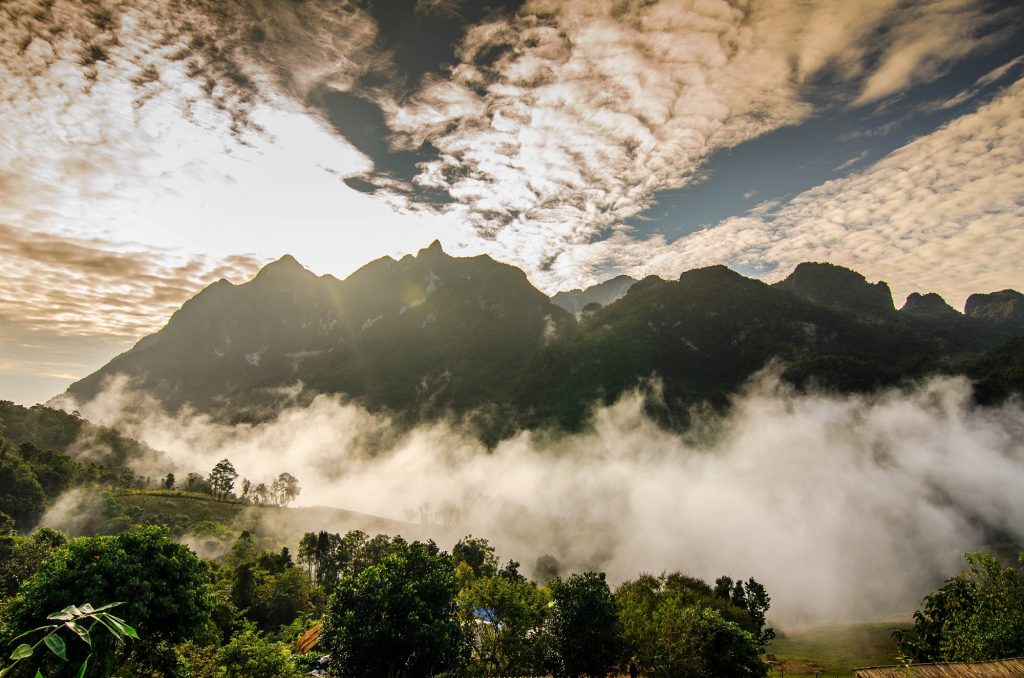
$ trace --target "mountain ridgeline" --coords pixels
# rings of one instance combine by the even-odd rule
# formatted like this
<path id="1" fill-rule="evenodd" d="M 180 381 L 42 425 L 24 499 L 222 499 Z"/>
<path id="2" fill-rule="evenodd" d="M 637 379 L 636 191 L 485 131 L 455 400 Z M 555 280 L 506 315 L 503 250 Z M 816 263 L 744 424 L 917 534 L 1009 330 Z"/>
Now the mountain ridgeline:
<path id="1" fill-rule="evenodd" d="M 948 306 L 937 294 L 912 295 L 898 312 L 885 283 L 870 284 L 857 272 L 828 264 L 804 263 L 784 280 L 772 286 L 718 266 L 686 271 L 674 282 L 652 277 L 636 282 L 626 277 L 552 300 L 533 287 L 521 270 L 486 257 L 452 258 L 436 242 L 414 255 L 374 260 L 344 280 L 312 274 L 288 255 L 266 266 L 254 279 L 240 286 L 219 280 L 188 301 L 161 329 L 68 389 L 81 403 L 98 395 L 108 377 L 122 373 L 172 411 L 186 404 L 228 420 L 257 419 L 270 415 L 286 403 L 321 393 L 339 393 L 367 407 L 412 422 L 444 416 L 464 417 L 492 440 L 525 426 L 577 427 L 595 403 L 607 403 L 656 376 L 664 394 L 652 408 L 665 423 L 684 425 L 686 414 L 695 403 L 726 404 L 731 393 L 772 360 L 780 361 L 784 378 L 799 386 L 859 393 L 937 373 L 961 373 L 973 378 L 979 400 L 997 400 L 1024 387 L 1024 295 L 1011 290 L 971 296 L 965 316 Z"/>

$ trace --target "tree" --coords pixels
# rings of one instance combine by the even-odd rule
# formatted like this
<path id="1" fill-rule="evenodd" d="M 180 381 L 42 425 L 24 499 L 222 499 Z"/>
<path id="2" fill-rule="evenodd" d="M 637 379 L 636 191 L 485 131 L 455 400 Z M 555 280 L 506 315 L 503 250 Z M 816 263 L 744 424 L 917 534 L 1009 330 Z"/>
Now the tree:
<path id="1" fill-rule="evenodd" d="M 755 636 L 739 624 L 723 617 L 722 610 L 739 612 L 738 618 L 750 626 L 749 615 L 731 602 L 735 587 L 730 579 L 727 585 L 719 579 L 714 590 L 701 580 L 676 573 L 659 577 L 644 575 L 633 581 L 625 582 L 616 592 L 615 597 L 628 651 L 645 670 L 659 676 L 677 676 L 686 678 L 764 676 L 768 668 L 761 662 Z M 727 595 L 724 602 L 720 593 Z"/>
<path id="2" fill-rule="evenodd" d="M 330 675 L 345 676 L 427 676 L 458 669 L 466 659 L 468 646 L 457 616 L 456 595 L 458 591 L 452 558 L 431 543 L 401 541 L 377 564 L 341 579 L 332 597 L 321 638 L 331 656 Z"/>
<path id="3" fill-rule="evenodd" d="M 716 579 L 714 591 L 716 597 L 724 601 L 731 602 L 734 606 L 747 612 L 750 620 L 749 629 L 753 634 L 759 646 L 763 649 L 776 635 L 774 629 L 767 626 L 766 614 L 770 606 L 771 599 L 764 586 L 752 578 L 748 579 L 745 586 L 742 581 L 733 581 L 731 577 L 723 576 Z"/>
<path id="4" fill-rule="evenodd" d="M 523 579 L 500 576 L 475 578 L 458 594 L 459 610 L 465 627 L 473 629 L 472 640 L 472 658 L 475 670 L 488 676 L 544 675 L 544 661 L 550 652 L 550 636 L 542 632 L 550 593 Z"/>
<path id="5" fill-rule="evenodd" d="M 223 499 L 229 495 L 239 474 L 228 459 L 223 459 L 217 463 L 211 471 L 208 477 L 208 481 L 215 495 L 216 496 Z"/>
<path id="6" fill-rule="evenodd" d="M 50 497 L 56 497 L 71 485 L 76 480 L 81 466 L 70 457 L 56 450 L 42 448 L 29 441 L 24 441 L 18 447 L 18 452 L 22 459 L 30 466 L 45 494 Z"/>
<path id="7" fill-rule="evenodd" d="M 303 674 L 291 664 L 289 648 L 284 644 L 271 641 L 263 637 L 252 627 L 247 627 L 239 633 L 235 634 L 229 642 L 218 651 L 219 662 L 224 669 L 226 678 L 298 678 Z"/>
<path id="8" fill-rule="evenodd" d="M 549 621 L 549 626 L 557 655 L 556 674 L 566 676 L 607 676 L 622 658 L 623 642 L 616 605 L 603 573 L 587 572 L 582 574 L 573 574 L 567 580 L 555 579 L 550 584 L 554 605 Z"/>
<path id="9" fill-rule="evenodd" d="M 168 473 L 163 480 L 163 488 L 166 490 L 172 490 L 175 485 L 175 477 L 173 473 Z"/>
<path id="10" fill-rule="evenodd" d="M 983 661 L 1024 655 L 1024 567 L 1004 567 L 992 554 L 971 552 L 964 555 L 968 568 L 949 580 L 939 589 L 926 597 L 923 609 L 914 613 L 914 627 L 908 631 L 898 631 L 894 634 L 904 655 L 917 662 L 949 661 Z M 1024 553 L 1020 553 L 1019 563 L 1024 566 Z"/>
<path id="11" fill-rule="evenodd" d="M 492 577 L 496 574 L 499 562 L 495 554 L 495 549 L 489 543 L 487 539 L 477 538 L 467 535 L 456 543 L 452 549 L 452 556 L 456 564 L 463 561 L 472 568 L 474 575 Z"/>
<path id="12" fill-rule="evenodd" d="M 46 495 L 30 465 L 15 452 L 7 451 L 0 459 L 0 511 L 12 517 L 19 530 L 26 531 L 38 521 L 44 510 Z"/>
<path id="13" fill-rule="evenodd" d="M 255 502 L 260 505 L 264 505 L 268 503 L 270 499 L 270 492 L 266 485 L 261 482 L 255 486 L 252 491 L 252 495 Z"/>
<path id="14" fill-rule="evenodd" d="M 50 528 L 43 527 L 37 529 L 28 537 L 13 535 L 0 535 L 0 598 L 5 600 L 15 595 L 19 587 L 35 573 L 54 550 L 65 545 L 67 541 L 64 534 Z"/>
<path id="15" fill-rule="evenodd" d="M 200 474 L 191 471 L 186 477 L 185 486 L 186 490 L 196 492 L 211 494 L 213 490 L 208 480 Z"/>
<path id="16" fill-rule="evenodd" d="M 275 479 L 271 485 L 270 492 L 276 504 L 280 506 L 285 506 L 295 500 L 301 491 L 298 480 L 294 476 L 287 472 L 283 472 Z"/>
<path id="17" fill-rule="evenodd" d="M 244 503 L 248 503 L 252 500 L 253 484 L 248 478 L 244 478 L 242 482 L 242 486 L 241 499 Z"/>
<path id="18" fill-rule="evenodd" d="M 658 643 L 664 653 L 656 675 L 684 678 L 703 678 L 707 676 L 718 678 L 760 678 L 767 675 L 767 665 L 761 660 L 758 646 L 752 634 L 733 622 L 726 621 L 717 610 L 684 605 L 678 597 L 668 596 L 659 606 Z"/>
<path id="19" fill-rule="evenodd" d="M 54 551 L 12 599 L 4 614 L 5 636 L 13 630 L 41 627 L 50 611 L 64 608 L 70 591 L 81 600 L 126 601 L 119 612 L 137 628 L 143 640 L 127 649 L 127 657 L 143 667 L 153 660 L 154 650 L 162 643 L 175 643 L 207 634 L 212 605 L 209 568 L 187 547 L 170 541 L 165 528 L 147 527 L 109 537 L 89 537 L 70 540 L 66 547 Z M 109 675 L 121 658 L 114 642 L 96 640 L 89 669 L 98 675 Z M 73 652 L 69 647 L 69 660 Z"/>

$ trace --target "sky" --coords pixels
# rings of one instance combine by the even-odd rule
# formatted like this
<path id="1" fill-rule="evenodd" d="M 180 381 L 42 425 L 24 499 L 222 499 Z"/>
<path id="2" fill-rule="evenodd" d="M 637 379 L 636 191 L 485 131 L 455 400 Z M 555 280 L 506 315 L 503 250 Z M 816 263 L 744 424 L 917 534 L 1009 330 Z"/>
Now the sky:
<path id="1" fill-rule="evenodd" d="M 620 273 L 673 277 L 690 268 L 720 263 L 770 282 L 786 276 L 799 261 L 831 261 L 890 284 L 897 307 L 910 292 L 937 292 L 958 308 L 970 293 L 1024 288 L 1024 7 L 1013 0 L 616 0 L 470 2 L 457 0 L 5 0 L 0 7 L 0 398 L 25 403 L 43 402 L 161 326 L 183 302 L 219 277 L 242 283 L 264 264 L 289 252 L 315 273 L 345 276 L 372 258 L 410 253 L 438 238 L 451 255 L 486 254 L 521 267 L 545 293 L 591 285 Z"/>

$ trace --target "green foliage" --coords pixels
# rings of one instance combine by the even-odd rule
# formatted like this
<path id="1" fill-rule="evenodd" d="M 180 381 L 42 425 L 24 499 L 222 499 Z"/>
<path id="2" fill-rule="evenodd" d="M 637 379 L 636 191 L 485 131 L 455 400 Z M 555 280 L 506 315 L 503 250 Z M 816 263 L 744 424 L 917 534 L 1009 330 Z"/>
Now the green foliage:
<path id="1" fill-rule="evenodd" d="M 655 675 L 685 678 L 750 678 L 767 676 L 767 667 L 760 657 L 758 647 L 753 635 L 732 622 L 724 620 L 717 610 L 683 605 L 677 597 L 669 596 L 659 605 L 658 612 L 661 619 L 658 629 L 658 645 L 664 650 Z"/>
<path id="2" fill-rule="evenodd" d="M 282 643 L 272 641 L 262 636 L 254 628 L 248 627 L 236 634 L 218 651 L 218 662 L 223 668 L 225 678 L 297 678 L 302 675 L 292 664 L 289 649 Z"/>
<path id="3" fill-rule="evenodd" d="M 623 646 L 620 623 L 615 601 L 602 573 L 587 572 L 582 574 L 573 574 L 567 580 L 555 579 L 550 584 L 553 600 L 553 607 L 548 623 L 557 657 L 555 674 L 565 676 L 607 676 L 622 658 Z"/>
<path id="4" fill-rule="evenodd" d="M 278 553 L 258 552 L 252 537 L 248 532 L 242 532 L 227 560 L 230 566 L 230 595 L 232 603 L 248 619 L 264 631 L 277 631 L 280 627 L 288 625 L 301 615 L 312 611 L 314 596 L 312 584 L 306 574 L 294 567 L 288 549 L 284 548 Z"/>
<path id="5" fill-rule="evenodd" d="M 18 445 L 24 442 L 30 442 L 42 448 L 65 450 L 73 444 L 86 424 L 79 416 L 40 405 L 29 407 L 20 406 L 10 401 L 0 400 L 0 433 L 13 444 Z"/>
<path id="6" fill-rule="evenodd" d="M 270 492 L 275 504 L 282 506 L 286 506 L 296 499 L 300 493 L 301 489 L 298 481 L 291 473 L 283 472 L 273 481 L 270 488 Z"/>
<path id="7" fill-rule="evenodd" d="M 177 655 L 177 672 L 180 678 L 222 678 L 223 673 L 218 663 L 218 648 L 213 645 L 197 643 L 193 641 L 186 641 L 175 648 Z"/>
<path id="8" fill-rule="evenodd" d="M 475 576 L 493 577 L 497 572 L 498 560 L 495 554 L 495 550 L 486 539 L 473 537 L 468 535 L 456 543 L 452 549 L 452 556 L 456 564 L 464 562 L 471 568 Z"/>
<path id="9" fill-rule="evenodd" d="M 321 639 L 324 649 L 331 654 L 331 673 L 340 676 L 426 676 L 454 670 L 464 664 L 469 648 L 457 615 L 456 598 L 458 588 L 451 556 L 437 549 L 434 543 L 398 542 L 379 564 L 367 567 L 357 574 L 343 577 L 332 596 Z"/>
<path id="10" fill-rule="evenodd" d="M 309 574 L 319 585 L 329 589 L 333 588 L 341 577 L 355 575 L 371 565 L 379 564 L 386 555 L 405 546 L 405 542 L 399 535 L 393 538 L 380 534 L 371 539 L 362 531 L 354 530 L 343 535 L 324 531 L 305 533 L 300 541 L 298 553 L 298 562 L 306 568 Z"/>
<path id="11" fill-rule="evenodd" d="M 36 574 L 23 584 L 18 594 L 5 610 L 4 627 L 8 637 L 13 630 L 37 626 L 49 610 L 59 607 L 69 591 L 91 600 L 125 600 L 124 615 L 133 621 L 145 639 L 130 650 L 139 665 L 146 666 L 146 651 L 162 641 L 175 643 L 207 634 L 211 609 L 209 568 L 186 547 L 169 541 L 164 529 L 149 527 L 110 537 L 73 538 L 64 548 L 57 549 L 43 563 Z M 119 660 L 115 644 L 98 642 L 94 644 L 91 665 L 101 672 L 111 670 Z"/>
<path id="12" fill-rule="evenodd" d="M 217 463 L 211 471 L 207 479 L 210 486 L 215 496 L 221 498 L 225 498 L 230 495 L 238 475 L 234 467 L 228 459 L 223 459 Z"/>
<path id="13" fill-rule="evenodd" d="M 550 637 L 543 629 L 551 593 L 524 579 L 500 576 L 475 578 L 459 592 L 458 604 L 463 625 L 471 630 L 473 674 L 489 676 L 543 675 L 546 657 L 551 653 Z"/>
<path id="14" fill-rule="evenodd" d="M 41 658 L 35 654 L 41 644 L 50 654 L 64 662 L 68 662 L 67 644 L 64 638 L 84 643 L 90 650 L 74 673 L 79 678 L 84 677 L 89 667 L 95 634 L 104 632 L 109 633 L 115 642 L 123 642 L 129 639 L 139 640 L 136 630 L 122 619 L 106 611 L 123 604 L 119 601 L 95 608 L 87 602 L 77 607 L 73 605 L 48 615 L 46 619 L 57 623 L 47 624 L 25 632 L 10 640 L 11 644 L 22 641 L 9 656 L 14 662 L 0 671 L 0 676 L 4 676 L 13 671 L 20 662 L 35 658 L 38 662 Z M 26 642 L 34 636 L 39 638 L 33 645 Z M 41 678 L 44 674 L 37 668 L 36 677 Z"/>
<path id="15" fill-rule="evenodd" d="M 55 450 L 49 450 L 38 447 L 34 443 L 26 441 L 19 445 L 18 450 L 21 457 L 30 465 L 46 495 L 51 498 L 57 496 L 75 482 L 80 473 L 80 466 L 70 457 Z"/>
<path id="16" fill-rule="evenodd" d="M 15 595 L 21 584 L 32 576 L 53 551 L 66 544 L 66 537 L 60 532 L 47 528 L 39 528 L 28 537 L 13 535 L 0 535 L 0 599 L 5 600 Z"/>
<path id="17" fill-rule="evenodd" d="M 18 446 L 28 442 L 40 449 L 56 451 L 73 459 L 82 451 L 88 451 L 90 457 L 102 465 L 110 467 L 125 467 L 130 460 L 156 454 L 152 449 L 132 439 L 124 437 L 114 428 L 96 426 L 81 418 L 77 412 L 70 413 L 40 405 L 25 407 L 9 401 L 0 401 L 0 432 L 12 444 Z"/>
<path id="18" fill-rule="evenodd" d="M 715 596 L 722 600 L 728 600 L 736 607 L 747 612 L 750 623 L 747 628 L 753 633 L 755 639 L 762 650 L 776 635 L 774 629 L 767 626 L 766 614 L 770 606 L 771 599 L 764 586 L 751 577 L 745 584 L 738 580 L 734 582 L 729 576 L 722 576 L 715 581 Z"/>
<path id="19" fill-rule="evenodd" d="M 1003 567 L 992 554 L 971 552 L 964 555 L 968 568 L 946 582 L 944 586 L 925 598 L 923 609 L 915 612 L 913 629 L 893 633 L 903 654 L 915 662 L 945 661 L 980 661 L 1024 655 L 1024 568 Z M 1024 552 L 1019 561 L 1024 566 Z"/>
<path id="20" fill-rule="evenodd" d="M 737 618 L 747 617 L 730 599 L 723 606 L 721 597 L 702 581 L 675 574 L 658 577 L 644 575 L 619 587 L 615 596 L 628 651 L 644 669 L 658 676 L 704 677 L 761 676 L 766 674 L 767 668 L 759 659 L 759 649 L 754 636 L 737 623 L 723 618 L 722 611 L 731 608 Z M 718 590 L 736 591 L 731 583 L 726 587 L 722 577 L 718 583 Z"/>
<path id="21" fill-rule="evenodd" d="M 20 530 L 26 530 L 36 523 L 44 511 L 46 498 L 45 493 L 30 465 L 15 452 L 7 451 L 0 459 L 0 511 L 14 519 L 16 527 Z"/>

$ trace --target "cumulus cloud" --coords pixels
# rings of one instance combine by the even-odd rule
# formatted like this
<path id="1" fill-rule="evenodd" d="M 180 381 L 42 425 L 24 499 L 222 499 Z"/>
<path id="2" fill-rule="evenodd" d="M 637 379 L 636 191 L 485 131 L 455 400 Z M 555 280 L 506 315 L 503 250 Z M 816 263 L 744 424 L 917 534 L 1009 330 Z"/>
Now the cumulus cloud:
<path id="1" fill-rule="evenodd" d="M 988 104 L 897 150 L 867 169 L 806 191 L 784 204 L 772 204 L 669 243 L 662 239 L 635 241 L 624 238 L 593 248 L 597 259 L 619 260 L 627 270 L 675 275 L 681 270 L 723 262 L 762 272 L 770 281 L 786 276 L 800 261 L 830 261 L 856 269 L 871 279 L 888 281 L 898 305 L 912 291 L 934 291 L 961 308 L 968 294 L 1018 287 L 1024 279 L 1024 264 L 1017 254 L 1024 246 L 1024 122 L 1019 113 L 1024 105 L 1024 80 L 1018 80 Z"/>
<path id="2" fill-rule="evenodd" d="M 490 538 L 502 554 L 529 565 L 542 553 L 552 553 L 571 569 L 600 568 L 618 582 L 641 571 L 680 570 L 709 579 L 724 573 L 756 577 L 770 588 L 776 619 L 788 624 L 838 619 L 869 619 L 912 610 L 923 594 L 958 566 L 960 552 L 984 544 L 986 527 L 1023 540 L 1024 508 L 1018 492 L 1024 479 L 1023 410 L 1020 401 L 993 410 L 973 407 L 967 382 L 937 379 L 910 391 L 890 391 L 867 397 L 796 395 L 767 373 L 750 385 L 724 417 L 707 417 L 685 437 L 662 430 L 643 414 L 643 395 L 631 394 L 613 405 L 596 409 L 589 427 L 577 435 L 527 430 L 489 450 L 456 426 L 442 423 L 405 430 L 338 397 L 319 396 L 307 406 L 287 408 L 275 420 L 232 427 L 192 413 L 169 419 L 120 381 L 84 409 L 85 416 L 117 426 L 167 453 L 181 471 L 206 470 L 227 456 L 245 477 L 263 481 L 286 469 L 298 477 L 303 487 L 300 503 L 331 505 L 400 520 L 442 515 L 447 526 L 410 526 L 411 531 L 440 538 L 446 545 L 468 532 Z"/>

